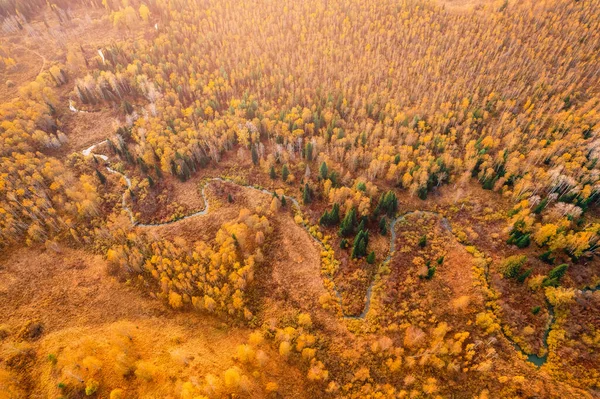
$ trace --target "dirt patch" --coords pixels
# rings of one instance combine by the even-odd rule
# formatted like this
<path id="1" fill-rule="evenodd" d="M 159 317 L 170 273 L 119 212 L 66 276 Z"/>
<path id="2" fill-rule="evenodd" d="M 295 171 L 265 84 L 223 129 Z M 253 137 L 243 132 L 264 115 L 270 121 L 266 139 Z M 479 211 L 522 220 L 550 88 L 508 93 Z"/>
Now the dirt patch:
<path id="1" fill-rule="evenodd" d="M 443 225 L 438 215 L 422 214 L 413 214 L 398 222 L 396 226 L 397 233 L 396 250 L 390 262 L 390 275 L 386 276 L 381 300 L 385 310 L 384 324 L 397 322 L 408 319 L 412 323 L 423 322 L 433 316 L 438 320 L 443 320 L 454 323 L 459 319 L 466 324 L 473 314 L 483 309 L 483 299 L 480 291 L 474 284 L 472 269 L 473 258 Z M 462 298 L 460 303 L 456 302 L 456 298 Z"/>
<path id="2" fill-rule="evenodd" d="M 64 131 L 69 140 L 66 146 L 62 147 L 60 151 L 65 154 L 80 151 L 109 138 L 114 136 L 117 128 L 123 124 L 118 118 L 117 112 L 111 109 L 105 109 L 92 113 L 75 113 L 65 109 L 61 118 Z"/>
<path id="3" fill-rule="evenodd" d="M 192 242 L 200 240 L 211 242 L 219 228 L 226 222 L 233 220 L 238 216 L 241 209 L 246 208 L 254 212 L 257 208 L 268 209 L 269 199 L 268 195 L 230 183 L 217 181 L 209 181 L 206 187 L 205 192 L 209 205 L 209 212 L 204 215 L 200 215 L 159 226 L 145 227 L 139 227 L 140 231 L 150 232 L 164 238 L 180 237 Z M 184 196 L 190 196 L 193 190 L 197 190 L 196 206 L 200 209 L 204 209 L 204 204 L 197 186 L 195 189 L 191 182 L 186 184 L 185 188 L 179 187 Z M 233 202 L 227 202 L 230 194 Z"/>
<path id="4" fill-rule="evenodd" d="M 44 64 L 43 59 L 36 53 L 23 47 L 9 46 L 8 54 L 17 64 L 12 68 L 0 70 L 0 97 L 5 101 L 13 98 L 17 96 L 20 87 L 29 82 L 34 81 Z"/>
<path id="5" fill-rule="evenodd" d="M 61 248 L 60 252 L 22 248 L 2 257 L 0 301 L 0 312 L 8 316 L 2 323 L 3 339 L 0 349 L 4 359 L 13 359 L 11 369 L 23 363 L 18 375 L 28 381 L 29 398 L 59 397 L 61 392 L 56 385 L 66 378 L 56 367 L 69 366 L 80 353 L 96 357 L 111 370 L 110 348 L 121 345 L 118 336 L 125 334 L 132 337 L 138 357 L 158 367 L 169 365 L 167 372 L 153 383 L 138 383 L 102 374 L 100 390 L 107 395 L 110 389 L 121 387 L 134 396 L 160 392 L 162 397 L 176 394 L 181 387 L 175 381 L 202 379 L 208 373 L 218 374 L 234 364 L 233 356 L 238 345 L 246 342 L 250 330 L 228 327 L 214 318 L 190 312 L 174 312 L 160 302 L 122 284 L 107 276 L 105 263 L 101 256 L 91 256 L 79 250 Z M 266 376 L 278 382 L 281 392 L 286 392 L 286 397 L 299 397 L 301 376 L 280 362 L 277 354 L 269 353 L 270 365 L 265 366 Z M 253 382 L 248 389 L 252 397 L 265 397 L 264 389 Z"/>

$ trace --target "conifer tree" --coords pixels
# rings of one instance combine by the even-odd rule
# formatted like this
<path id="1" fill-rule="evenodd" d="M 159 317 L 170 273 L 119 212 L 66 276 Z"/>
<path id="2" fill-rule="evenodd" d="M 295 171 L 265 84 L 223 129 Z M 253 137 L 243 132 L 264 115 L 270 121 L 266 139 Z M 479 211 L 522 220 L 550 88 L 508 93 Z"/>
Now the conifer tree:
<path id="1" fill-rule="evenodd" d="M 343 237 L 347 237 L 351 235 L 354 231 L 354 227 L 356 223 L 356 210 L 357 209 L 353 208 L 347 212 L 345 216 L 340 225 L 339 235 Z"/>
<path id="2" fill-rule="evenodd" d="M 325 164 L 324 160 L 320 166 L 319 173 L 320 178 L 324 180 L 327 179 L 328 175 L 328 169 L 326 163 Z"/>
<path id="3" fill-rule="evenodd" d="M 368 237 L 368 231 L 360 230 L 356 236 L 353 244 L 352 255 L 351 253 L 352 258 L 359 258 L 367 255 Z"/>
<path id="4" fill-rule="evenodd" d="M 259 158 L 257 150 L 255 145 L 252 145 L 251 153 L 252 161 L 254 165 L 258 165 L 259 161 Z"/>
<path id="5" fill-rule="evenodd" d="M 96 174 L 101 184 L 105 185 L 107 180 L 105 176 L 97 169 L 95 170 Z"/>
<path id="6" fill-rule="evenodd" d="M 286 183 L 289 175 L 289 171 L 287 165 L 288 164 L 284 164 L 282 168 L 282 180 Z"/>
<path id="7" fill-rule="evenodd" d="M 374 250 L 373 252 L 372 250 L 368 255 L 366 260 L 368 264 L 374 264 L 376 259 Z"/>
<path id="8" fill-rule="evenodd" d="M 305 156 L 305 157 L 308 161 L 312 161 L 313 155 L 313 148 L 312 143 L 308 142 L 305 147 L 305 152 L 304 150 Z"/>
<path id="9" fill-rule="evenodd" d="M 380 234 L 384 236 L 387 235 L 387 222 L 385 217 L 380 218 L 379 227 Z"/>
<path id="10" fill-rule="evenodd" d="M 303 202 L 305 205 L 311 203 L 312 201 L 310 190 L 310 189 L 307 183 L 306 183 L 304 187 L 303 194 Z"/>

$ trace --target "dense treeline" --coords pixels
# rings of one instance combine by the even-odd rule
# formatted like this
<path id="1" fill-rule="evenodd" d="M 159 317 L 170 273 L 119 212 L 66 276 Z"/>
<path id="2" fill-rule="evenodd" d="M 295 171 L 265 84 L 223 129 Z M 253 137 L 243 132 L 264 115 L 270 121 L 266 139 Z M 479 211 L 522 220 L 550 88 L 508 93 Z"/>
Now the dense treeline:
<path id="1" fill-rule="evenodd" d="M 129 47 L 107 47 L 100 70 L 77 82 L 73 95 L 83 106 L 107 102 L 126 106 L 131 102 L 148 104 L 132 130 L 137 145 L 134 156 L 156 165 L 165 173 L 184 174 L 191 166 L 221 161 L 223 152 L 238 147 L 238 155 L 274 172 L 276 164 L 308 164 L 318 173 L 307 172 L 305 177 L 319 178 L 327 195 L 330 187 L 344 190 L 358 174 L 380 185 L 394 185 L 424 199 L 437 185 L 477 178 L 485 189 L 492 189 L 516 200 L 557 196 L 560 202 L 588 207 L 598 200 L 596 127 L 598 122 L 598 36 L 597 1 L 544 3 L 525 6 L 514 5 L 484 12 L 454 14 L 419 2 L 379 2 L 375 5 L 358 3 L 314 2 L 298 4 L 231 4 L 208 1 L 204 3 L 181 2 L 129 10 L 140 19 L 155 19 L 159 25 L 168 24 L 153 41 L 140 41 Z M 319 165 L 326 161 L 328 169 L 322 177 Z"/>
<path id="2" fill-rule="evenodd" d="M 87 224 L 91 218 L 99 215 L 101 199 L 98 193 L 96 180 L 93 175 L 84 173 L 78 176 L 60 160 L 46 154 L 60 147 L 67 142 L 67 137 L 60 129 L 55 109 L 57 104 L 53 87 L 55 84 L 50 72 L 41 74 L 36 80 L 21 88 L 19 97 L 0 106 L 0 247 L 23 237 L 28 244 L 49 240 L 61 233 L 66 233 L 79 241 L 78 227 Z"/>
<path id="3" fill-rule="evenodd" d="M 253 317 L 253 313 L 249 308 L 248 291 L 251 291 L 256 265 L 265 260 L 261 248 L 271 231 L 271 227 L 266 217 L 253 214 L 247 209 L 242 209 L 237 220 L 223 224 L 216 234 L 213 245 L 200 241 L 191 246 L 179 238 L 174 241 L 164 240 L 153 240 L 145 236 L 139 236 L 122 228 L 113 228 L 106 232 L 107 239 L 115 242 L 107 253 L 107 258 L 117 272 L 127 276 L 138 275 L 148 282 L 150 291 L 167 301 L 175 310 L 188 305 L 202 311 L 215 312 L 249 322 Z"/>

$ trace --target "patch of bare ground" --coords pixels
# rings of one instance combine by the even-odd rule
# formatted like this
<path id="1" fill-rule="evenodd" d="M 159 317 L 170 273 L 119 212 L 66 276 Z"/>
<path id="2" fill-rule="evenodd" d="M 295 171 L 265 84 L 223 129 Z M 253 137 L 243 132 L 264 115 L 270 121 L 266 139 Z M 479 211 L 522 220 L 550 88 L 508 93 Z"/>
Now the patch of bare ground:
<path id="1" fill-rule="evenodd" d="M 504 279 L 499 271 L 500 264 L 508 257 L 514 255 L 527 255 L 529 261 L 523 268 L 523 272 L 529 268 L 533 269 L 532 275 L 539 274 L 547 274 L 551 267 L 540 261 L 537 257 L 541 252 L 533 246 L 525 250 L 506 244 L 508 238 L 506 210 L 510 207 L 488 197 L 492 193 L 482 190 L 478 194 L 476 188 L 473 195 L 468 195 L 456 204 L 446 208 L 448 217 L 452 224 L 455 234 L 463 239 L 465 245 L 472 245 L 485 254 L 491 261 L 489 271 L 489 281 L 492 289 L 500 295 L 497 302 L 500 307 L 502 324 L 510 328 L 511 333 L 528 353 L 540 353 L 543 346 L 543 334 L 548 322 L 549 315 L 546 309 L 543 291 L 532 292 L 527 283 L 520 283 L 515 279 Z M 538 306 L 542 309 L 536 314 L 531 310 Z"/>
<path id="2" fill-rule="evenodd" d="M 556 328 L 563 330 L 567 339 L 561 342 L 555 353 L 551 353 L 548 361 L 556 379 L 562 379 L 569 374 L 581 376 L 578 380 L 583 383 L 580 388 L 589 389 L 596 394 L 600 393 L 600 370 L 597 366 L 600 362 L 599 338 L 600 334 L 600 291 L 588 292 L 578 292 L 569 307 L 567 316 Z"/>
<path id="3" fill-rule="evenodd" d="M 427 214 L 412 214 L 396 225 L 397 233 L 396 250 L 390 262 L 390 274 L 385 279 L 381 296 L 386 324 L 398 323 L 402 320 L 418 323 L 428 320 L 433 316 L 436 320 L 465 325 L 473 318 L 474 314 L 483 310 L 483 298 L 480 288 L 475 285 L 472 268 L 473 258 L 465 249 L 441 223 L 438 216 Z"/>
<path id="4" fill-rule="evenodd" d="M 508 211 L 513 205 L 510 201 L 491 191 L 485 190 L 476 185 L 467 185 L 453 191 L 447 186 L 431 198 L 439 210 L 445 214 L 451 222 L 456 235 L 461 236 L 465 244 L 474 246 L 491 260 L 489 278 L 491 288 L 499 294 L 497 302 L 500 307 L 500 315 L 503 326 L 510 328 L 511 334 L 528 353 L 543 354 L 544 349 L 543 341 L 549 318 L 543 290 L 532 291 L 526 279 L 522 284 L 516 280 L 502 277 L 499 268 L 503 260 L 514 255 L 527 255 L 527 263 L 523 266 L 522 271 L 532 269 L 531 276 L 545 275 L 558 264 L 566 263 L 571 266 L 560 284 L 567 287 L 582 287 L 587 283 L 594 281 L 594 276 L 600 275 L 600 262 L 596 259 L 581 259 L 575 262 L 565 255 L 558 254 L 553 266 L 542 261 L 538 258 L 545 250 L 532 242 L 529 247 L 522 249 L 507 244 L 508 234 Z M 539 306 L 539 312 L 533 312 Z"/>
<path id="5" fill-rule="evenodd" d="M 219 228 L 226 222 L 233 220 L 239 215 L 240 210 L 244 208 L 254 211 L 258 208 L 267 209 L 270 199 L 268 195 L 230 183 L 212 180 L 207 183 L 205 192 L 209 205 L 209 213 L 201 215 L 158 226 L 147 227 L 139 227 L 144 231 L 149 231 L 163 238 L 181 237 L 191 242 L 199 240 L 210 242 L 214 237 Z M 180 182 L 179 187 L 186 196 L 194 195 L 190 191 L 196 189 L 198 206 L 202 210 L 204 203 L 198 186 L 186 185 L 183 189 Z M 232 202 L 227 201 L 230 194 L 232 198 Z"/>
<path id="6" fill-rule="evenodd" d="M 332 311 L 323 309 L 319 301 L 322 296 L 328 294 L 321 276 L 321 263 L 320 254 L 321 248 L 303 228 L 295 223 L 290 213 L 281 210 L 275 217 L 275 238 L 268 255 L 272 260 L 270 267 L 272 271 L 273 297 L 281 300 L 286 307 L 295 308 L 310 314 L 316 324 L 337 339 L 348 339 L 348 329 Z M 265 309 L 265 318 L 277 316 L 273 309 Z"/>
<path id="7" fill-rule="evenodd" d="M 320 296 L 327 293 L 321 277 L 320 262 L 320 249 L 319 244 L 315 243 L 305 230 L 294 222 L 290 214 L 286 213 L 276 217 L 275 240 L 270 251 L 273 260 L 271 264 L 273 276 L 273 282 L 277 288 L 277 293 L 290 302 L 293 306 L 306 311 L 313 311 L 320 308 L 318 301 Z"/>
<path id="8" fill-rule="evenodd" d="M 139 291 L 122 284 L 107 276 L 105 263 L 101 256 L 92 256 L 79 250 L 60 247 L 59 251 L 21 248 L 2 256 L 0 272 L 0 312 L 7 316 L 2 321 L 0 343 L 0 368 L 5 367 L 16 374 L 21 386 L 23 397 L 36 398 L 59 397 L 63 392 L 58 386 L 79 372 L 72 368 L 86 358 L 103 368 L 94 378 L 100 383 L 99 397 L 107 397 L 111 389 L 122 388 L 129 397 L 169 397 L 178 394 L 184 381 L 201 382 L 208 373 L 218 375 L 233 365 L 236 346 L 246 342 L 250 330 L 227 326 L 213 317 L 187 312 L 177 312 L 169 309 L 157 300 L 143 296 Z M 268 352 L 269 360 L 264 369 L 264 378 L 277 382 L 284 397 L 300 398 L 302 378 L 298 371 L 282 363 L 276 353 Z M 154 377 L 142 382 L 143 378 L 133 379 L 115 365 L 131 354 L 127 367 L 140 368 L 140 360 Z M 248 397 L 265 397 L 263 386 L 254 381 L 248 387 Z"/>
<path id="9" fill-rule="evenodd" d="M 35 80 L 44 62 L 42 58 L 35 53 L 25 48 L 8 44 L 6 52 L 8 56 L 14 59 L 16 63 L 15 67 L 0 70 L 0 97 L 4 102 L 17 96 L 20 87 L 27 83 Z"/>
<path id="10" fill-rule="evenodd" d="M 119 121 L 117 113 L 111 109 L 104 109 L 91 113 L 75 113 L 65 109 L 61 117 L 61 129 L 67 136 L 69 140 L 67 144 L 60 149 L 61 153 L 67 154 L 80 151 L 109 138 L 114 136 L 116 129 L 123 124 Z"/>

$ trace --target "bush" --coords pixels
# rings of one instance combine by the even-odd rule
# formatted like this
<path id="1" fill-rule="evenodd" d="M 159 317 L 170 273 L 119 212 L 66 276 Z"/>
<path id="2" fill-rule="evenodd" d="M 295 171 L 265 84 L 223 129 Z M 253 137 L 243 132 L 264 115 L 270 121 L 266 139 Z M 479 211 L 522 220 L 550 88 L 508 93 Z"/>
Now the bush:
<path id="1" fill-rule="evenodd" d="M 530 268 L 528 269 L 517 277 L 517 280 L 519 283 L 523 283 L 531 274 L 533 270 L 533 268 Z"/>
<path id="2" fill-rule="evenodd" d="M 539 259 L 548 264 L 553 264 L 555 260 L 555 259 L 552 255 L 552 251 L 550 250 L 543 253 L 539 256 Z"/>
<path id="3" fill-rule="evenodd" d="M 91 379 L 86 382 L 85 394 L 88 396 L 90 396 L 97 392 L 97 391 L 99 387 L 99 382 L 93 379 Z"/>
<path id="4" fill-rule="evenodd" d="M 518 277 L 522 267 L 527 261 L 527 256 L 523 255 L 521 256 L 515 255 L 507 258 L 501 263 L 500 267 L 500 271 L 505 278 L 513 278 Z"/>
<path id="5" fill-rule="evenodd" d="M 427 280 L 431 280 L 433 277 L 435 273 L 437 268 L 435 266 L 433 267 L 428 268 L 428 270 L 426 278 Z"/>
<path id="6" fill-rule="evenodd" d="M 374 264 L 376 259 L 374 250 L 373 252 L 372 250 L 367 257 L 366 260 L 368 264 Z"/>
<path id="7" fill-rule="evenodd" d="M 47 356 L 47 359 L 53 366 L 57 364 L 57 356 L 54 354 L 52 353 Z"/>
<path id="8" fill-rule="evenodd" d="M 564 275 L 568 268 L 568 264 L 561 264 L 551 270 L 546 278 L 542 281 L 542 286 L 546 287 L 549 286 L 556 287 L 560 284 L 560 280 Z"/>

